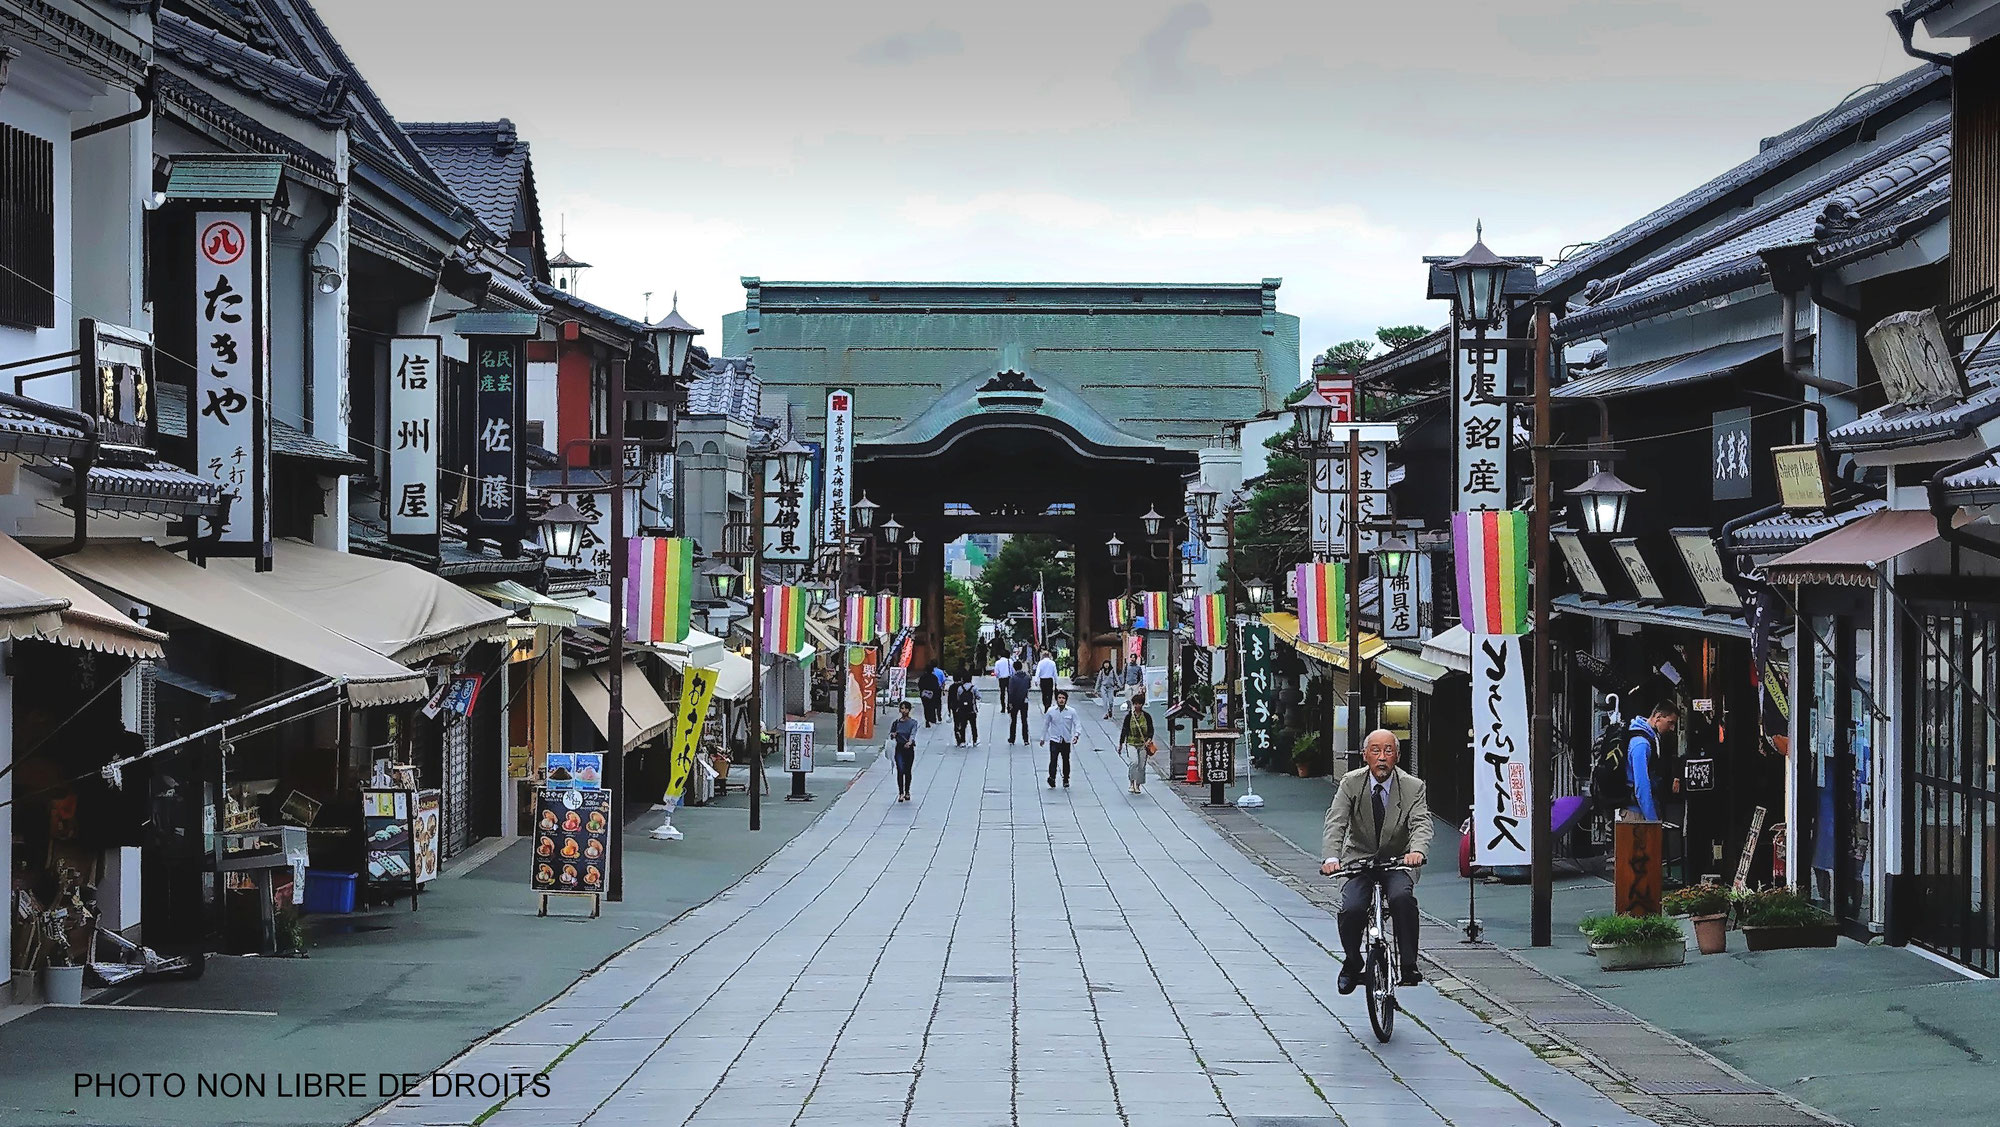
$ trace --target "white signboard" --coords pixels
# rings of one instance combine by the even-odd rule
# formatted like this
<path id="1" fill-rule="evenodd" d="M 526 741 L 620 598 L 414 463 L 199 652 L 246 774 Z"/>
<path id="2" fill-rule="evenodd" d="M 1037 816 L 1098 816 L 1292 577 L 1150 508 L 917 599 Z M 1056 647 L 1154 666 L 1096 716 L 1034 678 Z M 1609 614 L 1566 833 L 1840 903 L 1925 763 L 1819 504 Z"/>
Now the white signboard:
<path id="1" fill-rule="evenodd" d="M 1571 530 L 1554 530 L 1551 536 L 1560 549 L 1579 587 L 1584 593 L 1599 597 L 1607 597 L 1609 593 L 1602 577 L 1588 553 L 1578 532 Z"/>
<path id="2" fill-rule="evenodd" d="M 217 483 L 221 496 L 230 499 L 227 522 L 218 539 L 237 554 L 270 559 L 269 400 L 267 255 L 266 219 L 260 211 L 203 212 L 195 216 L 195 378 L 193 396 L 188 408 L 194 440 L 197 474 Z"/>
<path id="3" fill-rule="evenodd" d="M 1675 530 L 1671 535 L 1705 604 L 1712 607 L 1739 612 L 1742 608 L 1741 596 L 1729 581 L 1715 543 L 1706 530 Z"/>
<path id="4" fill-rule="evenodd" d="M 1509 430 L 1507 405 L 1489 400 L 1491 396 L 1505 394 L 1508 388 L 1507 370 L 1508 356 L 1504 349 L 1492 349 L 1482 355 L 1475 349 L 1454 349 L 1453 451 L 1456 501 L 1454 511 L 1478 511 L 1508 508 L 1507 477 Z M 1461 341 L 1470 334 L 1459 328 Z"/>
<path id="5" fill-rule="evenodd" d="M 1343 447 L 1338 455 L 1313 461 L 1312 518 L 1313 551 L 1322 556 L 1345 555 L 1348 551 L 1347 518 L 1349 502 L 1347 476 L 1350 460 Z M 1388 519 L 1388 456 L 1386 443 L 1369 441 L 1361 443 L 1359 492 L 1354 501 L 1363 525 Z M 1359 551 L 1370 552 L 1380 548 L 1381 532 L 1363 529 Z"/>
<path id="6" fill-rule="evenodd" d="M 771 458 L 764 461 L 763 504 L 763 556 L 767 562 L 810 562 L 814 539 L 812 531 L 812 479 L 808 472 L 796 486 L 785 488 L 780 481 L 780 465 L 777 459 Z"/>
<path id="7" fill-rule="evenodd" d="M 834 389 L 828 393 L 824 476 L 825 484 L 824 511 L 822 527 L 828 544 L 839 544 L 846 531 L 852 504 L 851 487 L 853 443 L 853 392 L 845 389 Z"/>
<path id="8" fill-rule="evenodd" d="M 1472 777 L 1474 846 L 1479 864 L 1494 866 L 1525 866 L 1533 863 L 1530 806 L 1534 796 L 1525 669 L 1525 635 L 1479 635 L 1471 637 L 1472 727 L 1474 738 Z"/>
<path id="9" fill-rule="evenodd" d="M 438 442 L 442 437 L 439 415 L 441 359 L 441 339 L 435 336 L 392 337 L 389 347 L 389 373 L 388 486 L 384 492 L 389 508 L 389 532 L 392 537 L 438 537 L 440 527 L 438 487 Z"/>
<path id="10" fill-rule="evenodd" d="M 1382 576 L 1379 586 L 1381 596 L 1380 621 L 1383 638 L 1403 639 L 1420 638 L 1422 593 L 1427 585 L 1429 558 L 1428 553 L 1412 553 L 1402 575 L 1395 577 Z"/>
<path id="11" fill-rule="evenodd" d="M 1639 549 L 1634 538 L 1611 541 L 1613 550 L 1627 574 L 1640 598 L 1658 601 L 1664 597 L 1657 580 Z"/>
<path id="12" fill-rule="evenodd" d="M 1143 671 L 1146 704 L 1161 704 L 1166 702 L 1168 697 L 1168 666 L 1144 666 Z"/>
<path id="13" fill-rule="evenodd" d="M 811 722 L 787 722 L 784 733 L 785 772 L 811 774 L 814 770 L 814 729 Z"/>

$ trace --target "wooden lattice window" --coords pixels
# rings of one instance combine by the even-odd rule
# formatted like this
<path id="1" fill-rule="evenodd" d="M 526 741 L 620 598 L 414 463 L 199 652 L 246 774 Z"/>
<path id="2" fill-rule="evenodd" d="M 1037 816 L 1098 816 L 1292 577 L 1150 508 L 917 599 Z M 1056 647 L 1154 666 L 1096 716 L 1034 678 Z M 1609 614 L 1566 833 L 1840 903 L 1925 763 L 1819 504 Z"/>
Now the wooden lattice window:
<path id="1" fill-rule="evenodd" d="M 52 143 L 6 124 L 0 124 L 0 324 L 24 327 L 54 327 L 54 282 L 55 192 Z"/>

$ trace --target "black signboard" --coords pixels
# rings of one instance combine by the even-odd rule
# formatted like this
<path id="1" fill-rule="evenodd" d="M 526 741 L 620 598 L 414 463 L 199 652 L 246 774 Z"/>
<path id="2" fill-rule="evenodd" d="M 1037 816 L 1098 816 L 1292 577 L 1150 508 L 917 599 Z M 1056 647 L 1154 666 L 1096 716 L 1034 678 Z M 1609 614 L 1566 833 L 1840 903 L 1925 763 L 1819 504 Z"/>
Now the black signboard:
<path id="1" fill-rule="evenodd" d="M 1753 488 L 1752 471 L 1751 411 L 1748 407 L 1714 412 L 1712 418 L 1712 448 L 1713 500 L 1739 500 L 1751 497 Z"/>
<path id="2" fill-rule="evenodd" d="M 1197 750 L 1197 761 L 1203 781 L 1210 784 L 1229 784 L 1235 782 L 1235 748 L 1241 733 L 1233 731 L 1199 731 L 1193 734 Z"/>
<path id="3" fill-rule="evenodd" d="M 604 889 L 609 863 L 609 820 L 611 816 L 611 791 L 545 787 L 538 791 L 531 885 L 533 891 L 600 894 Z"/>
<path id="4" fill-rule="evenodd" d="M 522 385 L 522 342 L 518 339 L 479 336 L 472 341 L 472 361 L 476 387 L 472 437 L 473 464 L 472 519 L 489 530 L 506 529 L 516 533 L 524 515 L 523 506 L 525 462 L 521 439 L 524 392 Z"/>
<path id="5" fill-rule="evenodd" d="M 1684 788 L 1689 792 L 1707 792 L 1715 790 L 1715 760 L 1711 758 L 1692 758 L 1682 761 Z"/>

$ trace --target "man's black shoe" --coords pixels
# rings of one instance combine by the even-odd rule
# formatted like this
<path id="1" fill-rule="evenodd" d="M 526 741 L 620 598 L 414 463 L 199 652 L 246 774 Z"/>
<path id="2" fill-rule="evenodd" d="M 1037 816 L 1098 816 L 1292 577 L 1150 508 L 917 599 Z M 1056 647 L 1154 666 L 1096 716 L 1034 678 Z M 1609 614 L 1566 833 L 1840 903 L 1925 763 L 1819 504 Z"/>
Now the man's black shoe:
<path id="1" fill-rule="evenodd" d="M 1347 995 L 1352 993 L 1362 978 L 1360 962 L 1344 962 L 1337 981 L 1338 992 L 1342 995 Z"/>
<path id="2" fill-rule="evenodd" d="M 1420 971 L 1412 966 L 1404 969 L 1399 981 L 1399 986 L 1408 987 L 1413 987 L 1424 983 L 1424 978 Z"/>

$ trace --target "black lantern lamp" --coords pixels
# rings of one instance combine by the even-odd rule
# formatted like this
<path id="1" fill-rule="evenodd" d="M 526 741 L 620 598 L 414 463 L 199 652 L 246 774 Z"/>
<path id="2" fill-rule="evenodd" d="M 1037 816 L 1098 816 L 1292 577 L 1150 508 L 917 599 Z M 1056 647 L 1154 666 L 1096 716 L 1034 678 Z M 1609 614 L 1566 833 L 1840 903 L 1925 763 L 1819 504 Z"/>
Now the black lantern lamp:
<path id="1" fill-rule="evenodd" d="M 1593 474 L 1579 485 L 1565 491 L 1579 499 L 1585 531 L 1598 535 L 1619 535 L 1623 530 L 1631 497 L 1646 491 L 1625 482 L 1599 463 L 1593 463 Z"/>
<path id="2" fill-rule="evenodd" d="M 1265 580 L 1259 577 L 1252 577 L 1243 581 L 1246 595 L 1252 607 L 1260 610 L 1268 605 L 1268 601 L 1271 594 L 1270 584 Z"/>
<path id="3" fill-rule="evenodd" d="M 1141 520 L 1147 537 L 1151 538 L 1159 536 L 1161 528 L 1165 518 L 1154 507 L 1150 506 L 1147 512 L 1142 516 Z"/>
<path id="4" fill-rule="evenodd" d="M 549 506 L 535 522 L 541 526 L 542 544 L 549 557 L 573 564 L 578 561 L 584 533 L 590 522 L 578 509 L 565 500 Z"/>
<path id="5" fill-rule="evenodd" d="M 1381 576 L 1386 579 L 1400 579 L 1407 575 L 1416 552 L 1415 545 L 1405 530 L 1398 528 L 1384 534 L 1376 557 Z"/>
<path id="6" fill-rule="evenodd" d="M 676 379 L 685 368 L 694 337 L 701 335 L 703 331 L 684 319 L 678 312 L 676 293 L 674 306 L 661 321 L 648 327 L 647 331 L 653 345 L 662 376 L 670 381 Z"/>
<path id="7" fill-rule="evenodd" d="M 1114 559 L 1119 558 L 1125 545 L 1115 533 L 1106 541 L 1106 549 L 1110 557 Z"/>
<path id="8" fill-rule="evenodd" d="M 703 570 L 703 574 L 709 578 L 717 597 L 725 600 L 734 596 L 743 575 L 738 569 L 723 561 L 716 561 Z"/>
<path id="9" fill-rule="evenodd" d="M 1220 490 L 1206 482 L 1198 481 L 1187 489 L 1187 495 L 1194 504 L 1197 513 L 1202 521 L 1209 521 L 1214 518 L 1220 496 Z"/>
<path id="10" fill-rule="evenodd" d="M 778 459 L 781 484 L 788 489 L 797 488 L 804 481 L 807 464 L 811 454 L 810 450 L 794 439 L 787 442 L 776 450 L 774 456 Z"/>
<path id="11" fill-rule="evenodd" d="M 920 537 L 912 533 L 905 542 L 906 552 L 913 558 L 920 555 L 924 542 Z"/>
<path id="12" fill-rule="evenodd" d="M 1483 243 L 1483 223 L 1477 227 L 1475 244 L 1467 253 L 1444 267 L 1453 279 L 1460 318 L 1469 325 L 1484 328 L 1497 325 L 1504 311 L 1504 285 L 1506 277 L 1514 266 L 1494 253 Z"/>

